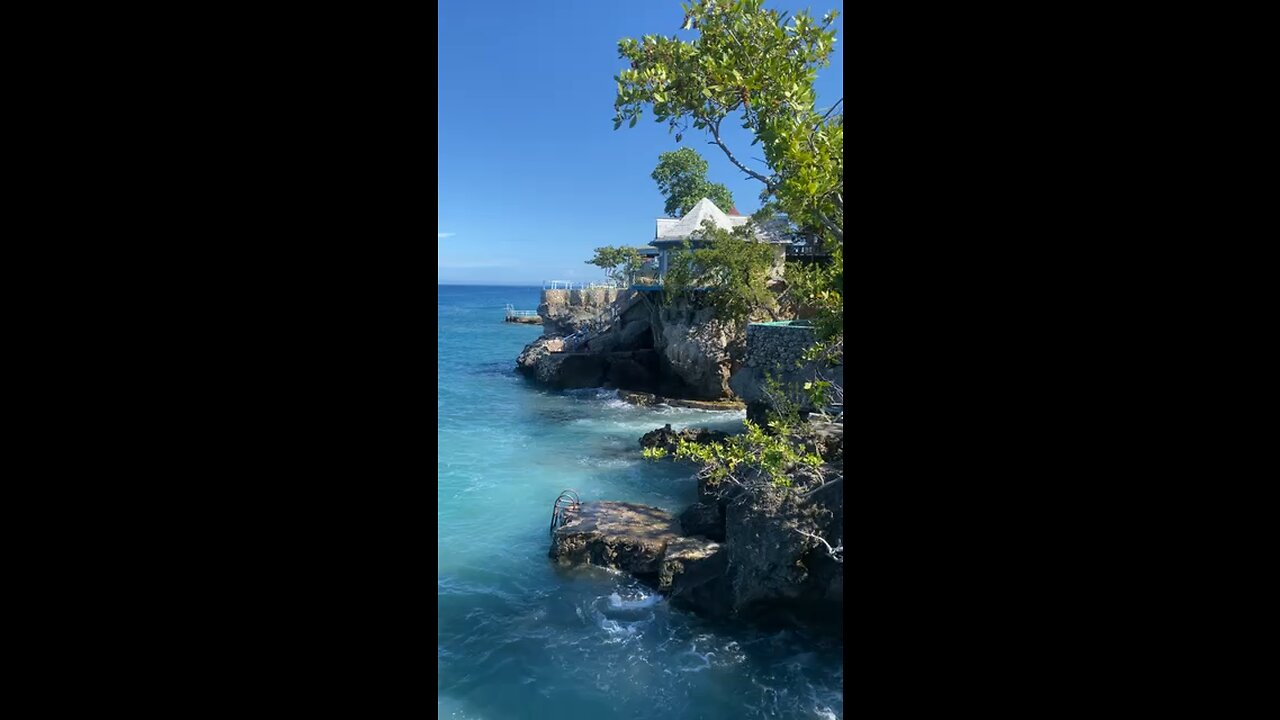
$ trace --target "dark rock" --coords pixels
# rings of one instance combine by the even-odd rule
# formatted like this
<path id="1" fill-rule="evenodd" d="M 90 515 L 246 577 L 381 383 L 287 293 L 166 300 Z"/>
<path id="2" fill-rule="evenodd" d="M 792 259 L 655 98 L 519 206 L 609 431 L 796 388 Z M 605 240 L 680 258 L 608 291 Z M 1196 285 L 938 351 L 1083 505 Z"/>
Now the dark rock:
<path id="1" fill-rule="evenodd" d="M 726 616 L 732 611 L 728 589 L 729 583 L 726 573 L 728 567 L 726 551 L 720 544 L 699 538 L 684 537 L 670 542 L 662 560 L 658 577 L 659 589 L 670 594 L 672 602 L 712 616 Z"/>
<path id="2" fill-rule="evenodd" d="M 656 379 L 650 369 L 633 357 L 620 357 L 611 359 L 606 374 L 607 380 L 618 387 L 650 387 L 654 385 Z"/>
<path id="3" fill-rule="evenodd" d="M 567 353 L 554 367 L 550 384 L 557 389 L 568 389 L 598 387 L 604 382 L 608 363 L 604 356 L 587 353 Z"/>
<path id="4" fill-rule="evenodd" d="M 810 422 L 813 432 L 813 437 L 806 444 L 809 450 L 817 452 L 827 462 L 843 462 L 843 424 L 823 421 L 810 416 Z"/>
<path id="5" fill-rule="evenodd" d="M 654 345 L 654 339 L 651 325 L 646 319 L 627 323 L 623 328 L 619 340 L 621 347 L 625 349 L 652 349 Z"/>
<path id="6" fill-rule="evenodd" d="M 526 373 L 536 373 L 540 361 L 553 353 L 558 353 L 563 350 L 564 344 L 562 338 L 542 336 L 526 346 L 517 359 L 517 369 Z"/>
<path id="7" fill-rule="evenodd" d="M 568 521 L 553 533 L 550 557 L 561 565 L 587 564 L 617 569 L 639 575 L 657 575 L 661 568 L 661 561 L 669 543 L 679 538 L 679 523 L 673 515 L 658 508 L 627 503 L 602 501 L 584 503 L 568 514 Z"/>
<path id="8" fill-rule="evenodd" d="M 620 390 L 618 394 L 620 399 L 634 405 L 647 406 L 651 406 L 663 403 L 666 400 L 662 397 L 651 393 Z"/>
<path id="9" fill-rule="evenodd" d="M 620 348 L 620 337 L 618 333 L 614 332 L 606 332 L 591 338 L 586 344 L 584 350 L 595 353 L 607 353 L 626 348 Z"/>
<path id="10" fill-rule="evenodd" d="M 801 533 L 820 536 L 836 547 L 843 541 L 843 479 L 838 479 L 825 483 L 812 471 L 794 473 L 790 489 L 769 486 L 747 493 L 741 493 L 727 504 L 725 520 L 726 541 L 732 602 L 735 614 L 748 614 L 753 606 L 809 606 L 842 602 L 843 564 L 834 560 L 819 541 Z"/>
<path id="11" fill-rule="evenodd" d="M 721 543 L 725 540 L 725 517 L 724 508 L 717 502 L 698 502 L 686 509 L 680 516 L 681 527 L 685 534 L 691 536 L 702 536 Z"/>
<path id="12" fill-rule="evenodd" d="M 682 407 L 696 409 L 718 411 L 740 411 L 746 407 L 742 402 L 735 400 L 698 400 L 676 399 L 668 398 L 665 403 L 672 407 Z"/>
<path id="13" fill-rule="evenodd" d="M 688 428 L 677 432 L 673 430 L 671 425 L 667 423 L 664 427 L 649 432 L 642 436 L 639 442 L 642 448 L 664 448 L 670 453 L 675 452 L 679 440 L 696 443 L 722 442 L 730 437 L 728 433 L 702 428 Z"/>

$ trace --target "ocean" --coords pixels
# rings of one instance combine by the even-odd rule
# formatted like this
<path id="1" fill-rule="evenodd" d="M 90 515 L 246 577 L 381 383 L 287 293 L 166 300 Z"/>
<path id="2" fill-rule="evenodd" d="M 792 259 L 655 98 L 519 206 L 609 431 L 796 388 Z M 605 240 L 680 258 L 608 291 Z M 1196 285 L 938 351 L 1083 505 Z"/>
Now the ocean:
<path id="1" fill-rule="evenodd" d="M 619 500 L 651 504 L 677 513 L 696 500 L 696 484 L 691 467 L 642 460 L 638 438 L 661 425 L 739 429 L 743 413 L 636 407 L 620 401 L 615 392 L 597 389 L 556 392 L 535 387 L 515 371 L 515 360 L 523 346 L 540 335 L 541 327 L 503 323 L 504 305 L 536 309 L 540 288 L 438 286 L 438 717 L 474 720 L 650 718 L 839 718 L 843 716 L 843 665 L 840 639 L 790 629 L 762 628 L 701 618 L 669 605 L 663 598 L 624 575 L 596 568 L 559 569 L 548 559 L 551 504 L 562 490 L 575 489 L 583 500 Z"/>

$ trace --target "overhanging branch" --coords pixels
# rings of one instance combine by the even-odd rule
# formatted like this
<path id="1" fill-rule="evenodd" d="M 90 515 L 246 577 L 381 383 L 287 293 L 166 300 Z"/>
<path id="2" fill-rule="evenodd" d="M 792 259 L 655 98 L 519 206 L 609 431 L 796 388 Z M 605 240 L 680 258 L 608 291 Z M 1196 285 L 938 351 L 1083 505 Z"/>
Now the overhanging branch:
<path id="1" fill-rule="evenodd" d="M 747 175 L 764 183 L 767 189 L 772 192 L 775 188 L 774 184 L 770 179 L 747 167 L 739 161 L 721 139 L 720 134 L 720 119 L 713 121 L 708 121 L 708 126 L 715 141 L 707 144 L 714 144 L 719 146 L 730 161 Z"/>

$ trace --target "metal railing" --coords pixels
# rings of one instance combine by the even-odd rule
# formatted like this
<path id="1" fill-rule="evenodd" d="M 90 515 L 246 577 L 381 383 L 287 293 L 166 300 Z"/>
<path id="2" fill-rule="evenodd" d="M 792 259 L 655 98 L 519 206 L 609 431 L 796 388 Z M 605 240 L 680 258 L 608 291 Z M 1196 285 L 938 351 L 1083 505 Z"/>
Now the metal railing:
<path id="1" fill-rule="evenodd" d="M 506 304 L 505 309 L 505 315 L 507 318 L 520 317 L 528 317 L 537 316 L 538 314 L 536 310 L 516 310 L 512 304 Z"/>
<path id="2" fill-rule="evenodd" d="M 626 285 L 613 282 L 577 282 L 557 280 L 545 280 L 543 283 L 543 290 L 579 290 L 602 289 L 620 289 L 626 287 Z"/>
<path id="3" fill-rule="evenodd" d="M 789 257 L 827 257 L 831 255 L 831 251 L 817 244 L 810 243 L 808 244 L 794 244 L 786 246 L 785 255 Z"/>
<path id="4" fill-rule="evenodd" d="M 568 522 L 570 513 L 575 513 L 580 507 L 581 503 L 577 492 L 568 488 L 560 494 L 553 505 L 549 534 L 553 536 L 556 530 Z"/>

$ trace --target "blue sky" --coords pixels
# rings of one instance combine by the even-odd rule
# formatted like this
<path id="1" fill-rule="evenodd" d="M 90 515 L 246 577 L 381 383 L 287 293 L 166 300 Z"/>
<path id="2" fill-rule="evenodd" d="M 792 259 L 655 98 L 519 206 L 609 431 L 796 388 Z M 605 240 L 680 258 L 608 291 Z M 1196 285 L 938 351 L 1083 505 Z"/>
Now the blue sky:
<path id="1" fill-rule="evenodd" d="M 585 263 L 595 246 L 642 245 L 653 239 L 655 219 L 662 216 L 664 201 L 650 176 L 660 153 L 688 145 L 697 149 L 710 164 L 709 179 L 728 185 L 742 214 L 758 209 L 760 182 L 744 177 L 703 134 L 691 130 L 680 145 L 648 112 L 635 128 L 612 129 L 615 74 L 624 67 L 615 50 L 619 38 L 656 34 L 692 39 L 697 32 L 678 30 L 683 16 L 679 0 L 635 0 L 631 1 L 559 0 L 555 2 L 440 0 L 438 12 L 438 279 L 439 283 L 537 285 L 548 279 L 583 281 L 603 279 L 603 272 Z M 843 14 L 836 24 L 837 42 L 830 67 L 820 70 L 817 85 L 819 108 L 843 97 Z M 764 164 L 745 159 L 762 155 L 736 123 L 724 139 L 739 158 L 759 169 Z M 843 1 L 804 5 L 766 0 L 766 6 L 794 12 L 808 7 L 816 18 L 832 8 L 843 12 Z"/>

